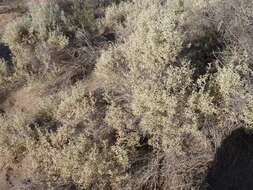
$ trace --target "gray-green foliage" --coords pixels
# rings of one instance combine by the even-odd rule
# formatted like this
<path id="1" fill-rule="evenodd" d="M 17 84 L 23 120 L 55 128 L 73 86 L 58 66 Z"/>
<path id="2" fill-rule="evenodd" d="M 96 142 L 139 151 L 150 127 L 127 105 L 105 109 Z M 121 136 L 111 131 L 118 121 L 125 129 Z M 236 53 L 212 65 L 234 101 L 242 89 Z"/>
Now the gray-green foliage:
<path id="1" fill-rule="evenodd" d="M 240 36 L 248 39 L 246 44 L 233 38 L 238 30 L 238 22 L 249 30 L 251 26 L 248 21 L 251 13 L 244 2 L 240 7 L 246 10 L 237 12 L 244 16 L 242 20 L 233 15 L 221 16 L 218 3 L 230 6 L 229 2 L 216 0 L 208 2 L 201 0 L 170 1 L 150 0 L 137 0 L 117 2 L 106 8 L 105 15 L 97 19 L 94 13 L 113 1 L 104 1 L 100 4 L 96 1 L 72 0 L 58 4 L 54 1 L 44 5 L 32 5 L 29 15 L 10 24 L 4 38 L 14 52 L 18 63 L 22 66 L 33 46 L 39 60 L 49 60 L 41 50 L 48 45 L 53 45 L 60 49 L 64 48 L 74 40 L 70 36 L 76 31 L 90 33 L 89 37 L 109 33 L 116 34 L 116 40 L 101 51 L 90 81 L 83 81 L 68 89 L 60 89 L 49 97 L 41 97 L 36 113 L 16 114 L 15 119 L 3 117 L 1 121 L 0 140 L 2 167 L 6 169 L 22 164 L 25 160 L 32 159 L 28 177 L 36 184 L 46 184 L 56 190 L 59 185 L 73 183 L 78 189 L 176 189 L 176 187 L 199 189 L 215 149 L 225 134 L 238 127 L 252 128 L 253 106 L 251 84 L 252 71 L 251 60 L 250 36 L 239 30 Z M 64 7 L 64 3 L 70 3 L 70 7 Z M 231 23 L 236 26 L 227 28 Z M 7 160 L 12 160 L 6 166 Z"/>

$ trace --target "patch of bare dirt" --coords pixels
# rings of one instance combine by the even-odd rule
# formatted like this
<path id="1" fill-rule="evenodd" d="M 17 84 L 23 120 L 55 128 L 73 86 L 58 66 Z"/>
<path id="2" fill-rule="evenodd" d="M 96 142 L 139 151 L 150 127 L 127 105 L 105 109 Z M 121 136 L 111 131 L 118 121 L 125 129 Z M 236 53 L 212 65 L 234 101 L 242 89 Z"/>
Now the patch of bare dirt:
<path id="1" fill-rule="evenodd" d="M 42 92 L 39 90 L 35 90 L 29 87 L 24 87 L 15 92 L 11 93 L 4 103 L 2 104 L 2 108 L 5 112 L 9 113 L 14 112 L 16 113 L 21 112 L 29 113 L 30 114 L 35 113 L 38 108 L 38 106 Z"/>

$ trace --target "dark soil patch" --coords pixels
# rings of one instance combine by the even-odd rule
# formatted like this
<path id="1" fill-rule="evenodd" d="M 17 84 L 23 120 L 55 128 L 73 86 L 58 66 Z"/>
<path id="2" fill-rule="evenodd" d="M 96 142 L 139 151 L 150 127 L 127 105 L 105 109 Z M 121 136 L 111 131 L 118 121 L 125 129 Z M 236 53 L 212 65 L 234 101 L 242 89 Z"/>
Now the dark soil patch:
<path id="1" fill-rule="evenodd" d="M 207 175 L 207 181 L 208 185 L 207 190 L 252 190 L 253 188 L 253 133 L 247 133 L 244 129 L 240 128 L 232 132 L 231 135 L 226 138 L 222 143 L 220 147 L 217 151 L 215 156 L 215 160 Z"/>

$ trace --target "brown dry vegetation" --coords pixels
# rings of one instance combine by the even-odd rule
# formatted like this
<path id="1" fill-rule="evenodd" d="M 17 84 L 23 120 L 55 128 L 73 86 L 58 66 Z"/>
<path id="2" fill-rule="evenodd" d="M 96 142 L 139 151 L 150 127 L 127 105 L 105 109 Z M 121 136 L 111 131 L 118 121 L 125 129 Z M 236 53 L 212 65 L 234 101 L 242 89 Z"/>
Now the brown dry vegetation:
<path id="1" fill-rule="evenodd" d="M 121 190 L 209 190 L 252 189 L 251 174 L 253 154 L 249 147 L 252 146 L 253 104 L 252 78 L 253 44 L 253 3 L 249 0 L 121 0 L 62 0 L 0 1 L 0 6 L 7 6 L 8 13 L 0 13 L 0 31 L 1 35 L 0 48 L 0 96 L 0 190 L 42 190 L 46 189 L 59 190 Z M 9 18 L 16 18 L 9 22 L 5 15 L 10 13 Z M 236 179 L 241 172 L 244 177 Z"/>

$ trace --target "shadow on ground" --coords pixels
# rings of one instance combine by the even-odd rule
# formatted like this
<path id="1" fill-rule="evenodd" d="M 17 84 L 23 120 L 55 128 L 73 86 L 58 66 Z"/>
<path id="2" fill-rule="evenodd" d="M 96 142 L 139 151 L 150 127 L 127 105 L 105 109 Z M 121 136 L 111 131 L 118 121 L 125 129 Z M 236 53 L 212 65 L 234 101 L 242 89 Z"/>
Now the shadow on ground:
<path id="1" fill-rule="evenodd" d="M 2 43 L 0 43 L 0 59 L 3 59 L 7 61 L 11 61 L 11 49 L 10 51 L 9 47 Z"/>
<path id="2" fill-rule="evenodd" d="M 215 156 L 215 160 L 213 164 L 208 173 L 206 180 L 208 184 L 207 190 L 253 190 L 253 131 L 247 131 L 241 128 L 232 132 L 222 143 L 220 147 L 217 151 Z"/>
<path id="3" fill-rule="evenodd" d="M 15 71 L 15 70 L 12 60 L 12 53 L 9 47 L 9 46 L 6 45 L 0 42 L 0 59 L 3 59 L 4 60 L 6 65 L 5 64 L 6 71 L 7 73 L 5 74 L 9 75 L 13 74 Z"/>

